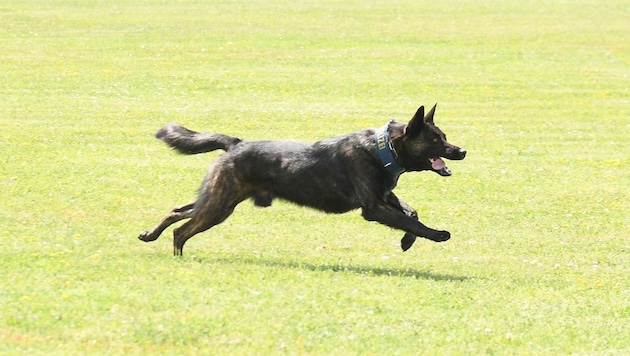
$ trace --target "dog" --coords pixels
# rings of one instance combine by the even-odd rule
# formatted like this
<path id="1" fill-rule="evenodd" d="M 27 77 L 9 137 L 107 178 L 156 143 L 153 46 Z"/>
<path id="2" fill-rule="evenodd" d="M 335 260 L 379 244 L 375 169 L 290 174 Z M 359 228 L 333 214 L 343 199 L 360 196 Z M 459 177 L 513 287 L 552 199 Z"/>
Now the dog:
<path id="1" fill-rule="evenodd" d="M 218 157 L 209 169 L 201 187 L 196 201 L 173 209 L 152 230 L 140 233 L 138 239 L 147 242 L 156 240 L 167 227 L 180 220 L 191 219 L 173 231 L 174 256 L 183 256 L 183 248 L 188 239 L 224 221 L 242 201 L 251 198 L 256 206 L 269 207 L 276 198 L 330 213 L 343 213 L 360 208 L 364 219 L 377 222 L 405 232 L 401 242 L 402 251 L 408 250 L 419 236 L 437 242 L 448 241 L 451 236 L 449 232 L 432 229 L 421 223 L 415 210 L 392 193 L 402 172 L 432 171 L 442 176 L 452 175 L 442 159 L 461 160 L 465 158 L 467 151 L 448 142 L 445 135 L 434 123 L 435 106 L 425 115 L 422 105 L 407 124 L 392 120 L 379 129 L 371 128 L 309 144 L 278 141 L 245 141 L 235 137 L 212 133 L 199 133 L 175 124 L 168 124 L 156 133 L 156 137 L 183 154 L 197 154 L 221 149 L 227 152 Z"/>

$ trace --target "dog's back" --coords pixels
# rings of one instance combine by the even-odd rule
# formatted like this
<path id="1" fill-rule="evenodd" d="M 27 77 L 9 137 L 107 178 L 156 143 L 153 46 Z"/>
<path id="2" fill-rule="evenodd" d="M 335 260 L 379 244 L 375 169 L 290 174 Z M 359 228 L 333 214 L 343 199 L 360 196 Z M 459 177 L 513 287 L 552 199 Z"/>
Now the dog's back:
<path id="1" fill-rule="evenodd" d="M 368 178 L 360 177 L 372 165 L 374 170 L 378 170 L 379 166 L 373 163 L 369 150 L 370 146 L 364 146 L 363 142 L 368 142 L 371 135 L 368 130 L 324 140 L 311 144 L 282 141 L 241 141 L 213 163 L 205 180 L 212 181 L 217 174 L 229 174 L 234 182 L 244 190 L 243 194 L 253 197 L 257 206 L 269 206 L 275 197 L 331 213 L 342 213 L 360 207 L 360 203 L 356 198 L 356 183 Z"/>

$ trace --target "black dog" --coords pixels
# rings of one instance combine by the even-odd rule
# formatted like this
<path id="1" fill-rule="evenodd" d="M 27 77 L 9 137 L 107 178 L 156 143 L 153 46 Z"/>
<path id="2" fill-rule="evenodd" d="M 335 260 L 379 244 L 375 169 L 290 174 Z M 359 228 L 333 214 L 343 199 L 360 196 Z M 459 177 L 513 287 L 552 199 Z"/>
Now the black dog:
<path id="1" fill-rule="evenodd" d="M 430 170 L 444 176 L 452 175 L 442 159 L 463 160 L 467 151 L 447 142 L 445 135 L 433 122 L 435 105 L 426 116 L 421 106 L 408 124 L 391 121 L 380 129 L 368 129 L 310 144 L 274 141 L 257 141 L 249 142 L 225 135 L 195 132 L 174 124 L 167 125 L 156 133 L 157 137 L 183 154 L 196 154 L 221 149 L 227 152 L 216 160 L 209 170 L 195 202 L 173 209 L 153 230 L 142 232 L 138 238 L 146 242 L 156 240 L 167 227 L 181 219 L 191 219 L 174 231 L 174 255 L 182 255 L 183 247 L 189 238 L 222 222 L 232 213 L 237 204 L 248 198 L 253 198 L 256 206 L 269 207 L 275 197 L 331 213 L 343 213 L 361 207 L 363 217 L 406 232 L 401 241 L 403 252 L 410 248 L 418 235 L 437 242 L 449 240 L 450 233 L 429 228 L 418 221 L 417 212 L 392 193 L 402 172 Z"/>

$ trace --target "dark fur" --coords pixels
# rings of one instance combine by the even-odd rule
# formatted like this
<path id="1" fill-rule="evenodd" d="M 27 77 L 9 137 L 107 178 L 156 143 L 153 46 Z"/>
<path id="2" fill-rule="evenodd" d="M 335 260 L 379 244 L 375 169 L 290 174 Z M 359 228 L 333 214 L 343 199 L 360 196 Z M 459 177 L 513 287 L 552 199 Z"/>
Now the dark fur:
<path id="1" fill-rule="evenodd" d="M 232 213 L 237 204 L 252 197 L 256 206 L 269 207 L 275 197 L 330 213 L 341 213 L 360 208 L 365 219 L 378 222 L 407 233 L 400 242 L 403 250 L 410 248 L 417 236 L 440 242 L 450 239 L 450 232 L 431 229 L 419 222 L 417 212 L 391 192 L 399 179 L 384 168 L 378 155 L 374 137 L 376 129 L 368 129 L 310 144 L 275 141 L 245 141 L 225 135 L 195 132 L 171 123 L 158 131 L 156 136 L 183 154 L 195 154 L 221 149 L 227 152 L 219 157 L 209 169 L 195 202 L 174 209 L 152 230 L 141 233 L 139 239 L 143 241 L 154 241 L 170 225 L 180 220 L 190 218 L 188 222 L 174 230 L 174 255 L 182 255 L 183 247 L 189 238 L 222 222 Z M 431 160 L 442 158 L 460 160 L 465 157 L 467 151 L 448 143 L 444 134 L 433 122 L 435 107 L 425 116 L 422 106 L 408 124 L 391 122 L 388 127 L 389 137 L 397 154 L 397 162 L 408 171 L 432 170 L 444 176 L 450 175 L 448 168 L 432 169 Z"/>

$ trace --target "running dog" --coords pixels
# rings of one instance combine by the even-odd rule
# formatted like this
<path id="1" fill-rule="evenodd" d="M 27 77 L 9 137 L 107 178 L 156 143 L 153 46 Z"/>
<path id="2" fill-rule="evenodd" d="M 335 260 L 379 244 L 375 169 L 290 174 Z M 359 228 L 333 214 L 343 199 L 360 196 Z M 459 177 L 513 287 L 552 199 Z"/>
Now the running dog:
<path id="1" fill-rule="evenodd" d="M 211 165 L 201 187 L 196 201 L 172 209 L 153 230 L 141 232 L 139 239 L 146 242 L 156 240 L 169 225 L 184 219 L 191 219 L 174 230 L 174 255 L 182 256 L 184 245 L 191 237 L 224 221 L 240 202 L 252 197 L 255 206 L 268 207 L 277 198 L 330 213 L 343 213 L 360 208 L 364 218 L 406 232 L 400 243 L 403 251 L 408 250 L 419 236 L 439 243 L 450 239 L 450 232 L 431 229 L 419 221 L 417 212 L 393 193 L 399 177 L 403 172 L 432 171 L 444 176 L 452 175 L 442 159 L 463 160 L 467 151 L 449 143 L 445 135 L 434 123 L 435 106 L 425 115 L 422 105 L 407 124 L 392 120 L 379 129 L 371 128 L 310 144 L 279 141 L 244 141 L 238 138 L 212 133 L 199 133 L 175 124 L 165 125 L 155 136 L 183 154 L 197 154 L 220 149 L 226 151 Z"/>

